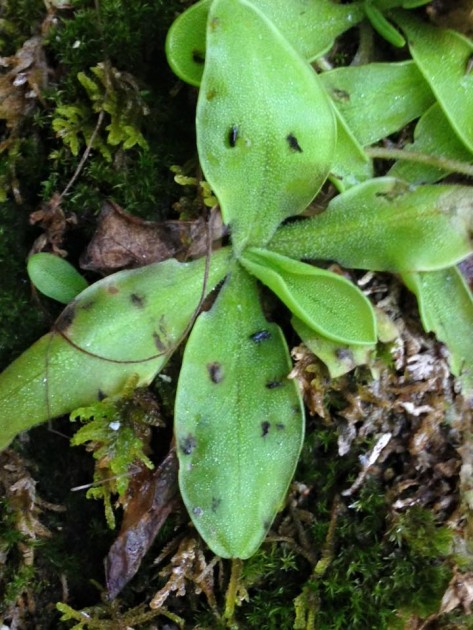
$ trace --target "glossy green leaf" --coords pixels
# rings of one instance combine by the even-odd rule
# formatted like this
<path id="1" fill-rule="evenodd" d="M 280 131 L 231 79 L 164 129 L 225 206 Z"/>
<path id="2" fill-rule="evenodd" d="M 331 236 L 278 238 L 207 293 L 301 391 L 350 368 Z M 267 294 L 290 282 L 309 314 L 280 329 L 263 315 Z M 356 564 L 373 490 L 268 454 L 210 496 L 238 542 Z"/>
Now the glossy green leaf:
<path id="1" fill-rule="evenodd" d="M 267 250 L 253 248 L 244 252 L 241 261 L 245 267 L 276 294 L 296 316 L 316 332 L 334 341 L 352 344 L 372 344 L 376 342 L 376 330 L 374 314 L 370 302 L 351 282 L 339 275 L 274 253 Z"/>
<path id="2" fill-rule="evenodd" d="M 166 362 L 185 331 L 201 298 L 205 265 L 202 259 L 195 262 L 182 264 L 172 260 L 154 264 L 135 270 L 118 272 L 90 286 L 68 305 L 58 319 L 52 332 L 41 338 L 0 374 L 0 449 L 4 448 L 18 433 L 44 421 L 100 399 L 120 392 L 130 377 L 137 375 L 137 386 L 149 383 Z M 207 288 L 210 290 L 225 276 L 229 252 L 222 250 L 212 256 Z"/>
<path id="3" fill-rule="evenodd" d="M 228 558 L 248 558 L 258 549 L 277 512 L 281 508 L 297 462 L 303 438 L 304 425 L 303 408 L 296 384 L 287 378 L 291 365 L 284 337 L 278 326 L 267 322 L 260 307 L 255 281 L 242 269 L 237 266 L 228 279 L 211 310 L 199 316 L 186 347 L 178 385 L 175 412 L 176 443 L 180 465 L 179 478 L 181 493 L 195 526 L 210 547 L 217 555 Z"/>
<path id="4" fill-rule="evenodd" d="M 360 2 L 343 5 L 334 3 L 330 0 L 252 0 L 251 4 L 264 13 L 276 26 L 302 57 L 310 61 L 324 54 L 333 44 L 335 38 L 358 23 L 363 17 L 363 9 Z M 166 52 L 169 64 L 178 77 L 194 86 L 200 85 L 204 66 L 206 42 L 205 26 L 207 21 L 211 0 L 202 0 L 190 7 L 177 18 L 169 30 L 166 42 Z M 242 28 L 240 36 L 243 42 L 246 35 Z"/>
<path id="5" fill-rule="evenodd" d="M 430 155 L 445 160 L 454 160 L 468 163 L 473 160 L 473 156 L 453 132 L 451 127 L 440 106 L 437 102 L 422 116 L 416 126 L 414 133 L 414 142 L 405 146 L 404 151 Z M 400 160 L 393 165 L 388 174 L 414 184 L 427 183 L 433 183 L 447 176 L 452 170 L 444 170 L 425 164 L 404 160 Z"/>
<path id="6" fill-rule="evenodd" d="M 440 341 L 446 344 L 450 354 L 450 368 L 453 374 L 460 377 L 464 395 L 473 396 L 473 297 L 461 274 L 457 268 L 453 267 L 434 272 L 402 274 L 402 278 L 406 284 L 416 295 L 423 324 L 425 330 L 433 332 Z"/>
<path id="7" fill-rule="evenodd" d="M 313 218 L 281 227 L 269 245 L 271 251 L 304 259 L 317 259 L 334 260 L 346 267 L 366 269 L 377 271 L 428 271 L 450 266 L 460 261 L 472 252 L 471 236 L 473 217 L 473 198 L 470 187 L 450 185 L 420 186 L 416 188 L 392 178 L 385 177 L 371 180 L 353 188 L 333 199 L 325 212 Z"/>
<path id="8" fill-rule="evenodd" d="M 89 285 L 84 277 L 68 262 L 64 259 L 52 254 L 46 253 L 38 253 L 33 255 L 28 259 L 27 270 L 31 281 L 40 292 L 49 297 L 62 303 L 66 304 L 71 301 L 82 291 Z"/>
<path id="9" fill-rule="evenodd" d="M 362 146 L 367 146 L 399 130 L 426 111 L 434 103 L 434 95 L 414 63 L 408 61 L 397 63 L 375 63 L 359 66 L 337 68 L 320 75 L 322 83 L 342 114 L 353 134 Z"/>
<path id="10" fill-rule="evenodd" d="M 246 245 L 263 245 L 286 217 L 301 212 L 313 198 L 328 175 L 335 148 L 336 129 L 333 111 L 315 73 L 263 14 L 244 0 L 214 0 L 209 15 L 206 62 L 197 108 L 197 145 L 204 174 L 219 199 L 225 223 L 231 225 L 232 242 L 237 255 Z M 244 59 L 244 71 L 236 71 L 242 64 Z"/>
<path id="11" fill-rule="evenodd" d="M 407 37 L 411 54 L 424 78 L 429 84 L 458 137 L 470 151 L 473 151 L 473 73 L 469 71 L 469 65 L 473 52 L 473 42 L 455 31 L 437 28 L 426 23 L 404 12 L 394 12 L 395 19 L 404 31 Z"/>

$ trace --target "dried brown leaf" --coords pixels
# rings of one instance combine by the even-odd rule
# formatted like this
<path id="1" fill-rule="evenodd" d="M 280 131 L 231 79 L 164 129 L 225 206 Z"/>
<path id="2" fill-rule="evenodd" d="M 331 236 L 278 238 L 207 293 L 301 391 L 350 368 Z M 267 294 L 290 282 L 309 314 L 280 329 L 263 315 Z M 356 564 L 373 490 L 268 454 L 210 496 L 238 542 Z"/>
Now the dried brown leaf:
<path id="1" fill-rule="evenodd" d="M 77 224 L 77 217 L 73 214 L 67 217 L 61 207 L 61 196 L 56 192 L 48 202 L 44 203 L 40 209 L 31 213 L 29 218 L 30 224 L 34 225 L 38 224 L 44 231 L 35 241 L 29 255 L 39 252 L 50 251 L 61 256 L 66 256 L 67 252 L 61 248 L 64 240 L 65 234 L 69 227 Z"/>
<path id="2" fill-rule="evenodd" d="M 98 226 L 94 236 L 80 260 L 81 268 L 106 274 L 125 267 L 134 268 L 175 257 L 181 260 L 204 255 L 207 250 L 207 225 L 203 218 L 192 221 L 173 221 L 159 222 L 147 221 L 129 214 L 113 202 L 109 201 L 104 204 L 98 220 Z M 212 242 L 222 237 L 223 229 L 221 221 L 217 220 L 210 221 Z"/>
<path id="3" fill-rule="evenodd" d="M 9 57 L 0 57 L 0 66 L 10 69 L 0 77 L 0 119 L 5 120 L 8 128 L 12 134 L 16 133 L 24 117 L 30 115 L 36 105 L 37 99 L 41 100 L 41 94 L 47 85 L 49 71 L 43 49 L 43 40 L 39 35 L 27 40 L 15 54 Z M 0 151 L 6 147 L 6 142 L 0 144 Z"/>
<path id="4" fill-rule="evenodd" d="M 106 561 L 106 579 L 109 599 L 115 598 L 138 570 L 141 562 L 170 513 L 175 509 L 177 501 L 177 474 L 178 466 L 175 452 L 173 448 L 157 469 L 151 471 L 144 466 L 139 474 L 133 476 L 128 492 L 130 497 L 126 505 L 120 533 L 110 549 Z"/>

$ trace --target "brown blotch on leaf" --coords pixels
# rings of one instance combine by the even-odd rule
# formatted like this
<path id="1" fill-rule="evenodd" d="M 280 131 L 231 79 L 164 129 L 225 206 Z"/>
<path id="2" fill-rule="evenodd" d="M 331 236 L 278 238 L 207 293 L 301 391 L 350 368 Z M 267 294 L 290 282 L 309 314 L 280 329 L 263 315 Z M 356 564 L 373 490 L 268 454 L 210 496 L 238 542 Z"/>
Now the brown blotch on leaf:
<path id="1" fill-rule="evenodd" d="M 119 293 L 120 291 L 116 286 L 112 285 L 111 285 L 106 288 L 106 289 L 109 294 L 114 295 Z"/>
<path id="2" fill-rule="evenodd" d="M 261 424 L 261 431 L 262 429 L 261 437 L 266 437 L 266 436 L 269 432 L 271 424 L 271 423 L 267 421 L 263 421 Z"/>
<path id="3" fill-rule="evenodd" d="M 153 332 L 153 340 L 155 345 L 159 352 L 164 352 L 166 351 L 166 347 L 161 340 L 160 336 L 157 332 Z"/>
<path id="4" fill-rule="evenodd" d="M 130 299 L 133 305 L 134 306 L 138 308 L 143 308 L 145 303 L 145 298 L 135 293 L 130 294 Z"/>
<path id="5" fill-rule="evenodd" d="M 181 439 L 179 445 L 180 449 L 184 455 L 189 455 L 193 452 L 197 445 L 197 442 L 195 436 L 189 433 L 187 436 Z"/>
<path id="6" fill-rule="evenodd" d="M 223 379 L 223 369 L 220 363 L 214 362 L 207 365 L 207 368 L 211 381 L 216 384 L 220 383 Z"/>
<path id="7" fill-rule="evenodd" d="M 71 303 L 65 308 L 56 321 L 54 328 L 60 332 L 65 333 L 72 324 L 74 320 L 76 313 L 76 307 L 75 303 Z"/>

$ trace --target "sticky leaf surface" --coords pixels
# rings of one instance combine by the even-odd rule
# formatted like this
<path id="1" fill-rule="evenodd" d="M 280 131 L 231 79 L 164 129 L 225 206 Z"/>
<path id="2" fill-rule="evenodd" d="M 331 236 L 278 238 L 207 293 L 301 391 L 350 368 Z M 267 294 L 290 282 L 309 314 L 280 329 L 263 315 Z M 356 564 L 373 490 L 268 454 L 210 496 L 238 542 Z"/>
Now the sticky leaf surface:
<path id="1" fill-rule="evenodd" d="M 352 188 L 334 199 L 323 213 L 313 218 L 282 227 L 271 241 L 270 248 L 282 254 L 300 258 L 334 260 L 347 267 L 380 271 L 433 270 L 452 265 L 466 257 L 472 250 L 471 234 L 473 211 L 471 188 L 464 186 L 445 185 L 410 187 L 406 184 L 392 178 L 385 177 L 372 180 Z"/>
<path id="2" fill-rule="evenodd" d="M 325 53 L 333 44 L 335 38 L 346 30 L 351 28 L 363 18 L 363 9 L 361 3 L 355 1 L 349 5 L 335 4 L 330 0 L 254 0 L 250 3 L 264 13 L 269 20 L 273 22 L 295 49 L 306 59 L 310 61 Z M 202 0 L 190 7 L 177 18 L 169 30 L 166 42 L 166 53 L 170 66 L 178 77 L 196 87 L 201 83 L 206 51 L 206 26 L 211 0 Z M 241 37 L 246 37 L 242 30 Z"/>
<path id="3" fill-rule="evenodd" d="M 248 558 L 258 549 L 277 511 L 281 508 L 298 459 L 303 437 L 303 411 L 299 394 L 293 381 L 286 379 L 291 367 L 286 343 L 279 327 L 268 322 L 261 311 L 254 279 L 238 266 L 228 279 L 211 311 L 200 315 L 193 329 L 186 348 L 178 385 L 175 413 L 176 441 L 180 465 L 179 476 L 181 494 L 195 526 L 213 551 L 223 557 Z"/>
<path id="4" fill-rule="evenodd" d="M 203 259 L 192 263 L 182 264 L 172 260 L 129 271 L 118 272 L 92 285 L 78 296 L 63 312 L 56 323 L 55 330 L 39 340 L 0 374 L 0 449 L 5 447 L 18 432 L 107 396 L 121 392 L 128 379 L 135 374 L 138 378 L 137 386 L 148 384 L 169 358 L 192 317 L 201 297 L 205 263 Z M 224 277 L 227 267 L 227 252 L 222 250 L 212 257 L 208 285 L 209 290 Z"/>
<path id="5" fill-rule="evenodd" d="M 197 108 L 197 145 L 204 174 L 219 199 L 225 223 L 231 226 L 233 245 L 237 254 L 248 244 L 258 245 L 266 243 L 280 222 L 288 216 L 301 212 L 312 199 L 328 175 L 335 146 L 336 129 L 333 112 L 315 73 L 264 15 L 244 0 L 225 1 L 215 0 L 209 14 L 205 68 Z"/>
<path id="6" fill-rule="evenodd" d="M 413 61 L 397 63 L 374 63 L 358 66 L 337 68 L 320 75 L 322 83 L 344 117 L 350 129 L 362 146 L 371 144 L 402 128 L 409 122 L 420 116 L 434 101 L 434 95 Z"/>
<path id="7" fill-rule="evenodd" d="M 332 340 L 352 344 L 371 344 L 376 342 L 376 330 L 373 310 L 367 298 L 350 282 L 337 274 L 261 249 L 254 248 L 245 252 L 242 258 L 243 265 L 262 282 L 272 289 L 293 313 L 308 326 L 318 333 Z"/>

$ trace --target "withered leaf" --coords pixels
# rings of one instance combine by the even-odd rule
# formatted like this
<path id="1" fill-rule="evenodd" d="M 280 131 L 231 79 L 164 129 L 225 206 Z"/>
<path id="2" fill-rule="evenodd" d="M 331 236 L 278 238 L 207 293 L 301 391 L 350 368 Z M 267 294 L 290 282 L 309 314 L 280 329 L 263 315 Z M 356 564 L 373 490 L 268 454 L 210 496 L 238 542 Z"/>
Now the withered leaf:
<path id="1" fill-rule="evenodd" d="M 50 251 L 61 256 L 66 256 L 67 252 L 61 248 L 66 232 L 69 226 L 77 224 L 77 217 L 73 214 L 67 217 L 61 207 L 61 196 L 56 192 L 48 201 L 44 203 L 40 209 L 30 214 L 29 221 L 32 225 L 38 224 L 44 231 L 35 241 L 29 255 L 44 251 Z"/>
<path id="2" fill-rule="evenodd" d="M 129 493 L 131 497 L 125 509 L 124 517 L 119 535 L 111 547 L 105 562 L 108 597 L 113 600 L 137 572 L 144 556 L 151 546 L 157 534 L 169 515 L 175 507 L 177 499 L 177 474 L 178 466 L 175 452 L 172 448 L 159 467 L 153 471 L 143 467 L 141 473 L 135 476 L 130 484 Z"/>
<path id="3" fill-rule="evenodd" d="M 47 85 L 48 75 L 48 69 L 43 49 L 43 41 L 41 37 L 36 36 L 27 40 L 14 56 L 6 57 L 0 57 L 0 65 L 10 69 L 6 73 L 0 76 L 0 119 L 5 120 L 7 127 L 14 133 L 24 117 L 30 114 L 34 107 L 37 98 L 41 98 L 41 93 Z M 5 147 L 1 143 L 0 150 Z"/>
<path id="4" fill-rule="evenodd" d="M 203 218 L 192 221 L 173 221 L 159 222 L 147 221 L 129 214 L 112 201 L 104 202 L 98 221 L 98 227 L 89 245 L 80 260 L 81 268 L 107 274 L 126 267 L 131 268 L 142 266 L 174 257 L 180 260 L 205 255 L 207 248 L 207 226 Z M 210 220 L 211 240 L 221 238 L 223 231 L 221 221 Z"/>

